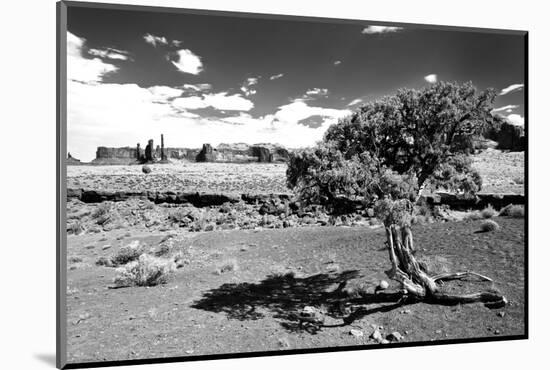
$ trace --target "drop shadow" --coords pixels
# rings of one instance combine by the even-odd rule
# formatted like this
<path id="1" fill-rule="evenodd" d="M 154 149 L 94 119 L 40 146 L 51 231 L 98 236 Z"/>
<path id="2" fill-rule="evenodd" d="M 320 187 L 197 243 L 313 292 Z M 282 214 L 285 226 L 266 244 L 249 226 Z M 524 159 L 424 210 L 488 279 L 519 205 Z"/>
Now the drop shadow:
<path id="1" fill-rule="evenodd" d="M 365 316 L 377 312 L 387 312 L 409 303 L 403 296 L 402 292 L 377 292 L 373 293 L 355 292 L 351 298 L 350 293 L 344 289 L 348 281 L 361 277 L 358 270 L 349 270 L 340 273 L 320 274 L 304 277 L 296 277 L 292 274 L 280 275 L 269 275 L 263 280 L 258 283 L 226 283 L 217 288 L 207 291 L 202 298 L 194 302 L 190 307 L 207 311 L 226 314 L 228 318 L 242 321 L 249 320 L 257 320 L 263 318 L 268 314 L 279 321 L 282 327 L 291 332 L 307 332 L 311 334 L 315 334 L 324 327 L 335 327 L 348 325 Z M 330 325 L 304 323 L 299 314 L 305 306 L 312 306 L 320 310 L 325 317 L 341 320 L 341 323 Z M 393 303 L 389 305 L 380 305 L 367 309 L 364 305 Z M 353 311 L 346 307 L 361 306 Z"/>
<path id="2" fill-rule="evenodd" d="M 41 353 L 39 354 L 34 354 L 34 358 L 35 358 L 45 364 L 54 367 L 56 367 L 56 357 L 55 353 Z"/>

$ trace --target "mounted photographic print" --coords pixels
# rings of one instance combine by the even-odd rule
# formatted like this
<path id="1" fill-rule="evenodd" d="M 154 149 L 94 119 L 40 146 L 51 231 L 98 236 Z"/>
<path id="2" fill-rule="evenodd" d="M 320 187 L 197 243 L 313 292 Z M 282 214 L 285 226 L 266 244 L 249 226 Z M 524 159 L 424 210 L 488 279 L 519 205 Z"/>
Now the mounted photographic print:
<path id="1" fill-rule="evenodd" d="M 60 2 L 58 12 L 58 367 L 79 367 L 350 350 L 518 339 L 527 339 L 527 109 L 526 32 L 319 18 L 71 2 Z"/>

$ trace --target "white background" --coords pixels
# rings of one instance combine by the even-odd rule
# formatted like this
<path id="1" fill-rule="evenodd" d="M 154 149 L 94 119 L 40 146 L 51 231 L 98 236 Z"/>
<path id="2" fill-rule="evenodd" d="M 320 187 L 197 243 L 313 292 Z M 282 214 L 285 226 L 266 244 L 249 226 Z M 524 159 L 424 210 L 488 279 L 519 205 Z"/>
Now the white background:
<path id="1" fill-rule="evenodd" d="M 0 367 L 7 369 L 53 368 L 55 355 L 55 49 L 55 0 L 9 0 L 2 4 L 0 51 L 1 81 L 0 120 L 2 126 L 0 151 L 1 251 L 0 257 L 1 325 Z M 314 16 L 498 28 L 525 29 L 530 31 L 529 69 L 530 187 L 529 270 L 530 292 L 530 340 L 520 341 L 382 350 L 167 364 L 132 367 L 138 369 L 212 369 L 220 367 L 231 369 L 249 369 L 314 368 L 318 369 L 393 368 L 403 366 L 409 369 L 495 369 L 540 368 L 549 360 L 543 351 L 548 349 L 549 328 L 548 253 L 548 240 L 543 239 L 548 228 L 547 159 L 545 143 L 549 135 L 547 113 L 550 82 L 548 76 L 550 45 L 548 13 L 544 1 L 463 0 L 451 2 L 421 0 L 385 1 L 362 1 L 340 0 L 329 2 L 307 0 L 248 1 L 240 0 L 165 1 L 127 0 L 135 4 Z"/>

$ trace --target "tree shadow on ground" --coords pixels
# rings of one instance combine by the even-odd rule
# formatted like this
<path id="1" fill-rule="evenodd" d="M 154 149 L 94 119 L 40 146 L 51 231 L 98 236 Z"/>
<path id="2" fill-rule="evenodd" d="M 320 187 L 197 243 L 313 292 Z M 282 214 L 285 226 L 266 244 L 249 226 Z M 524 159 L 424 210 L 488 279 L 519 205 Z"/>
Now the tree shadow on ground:
<path id="1" fill-rule="evenodd" d="M 332 327 L 349 325 L 354 321 L 375 312 L 387 312 L 408 303 L 400 292 L 394 292 L 364 293 L 359 296 L 352 297 L 343 289 L 347 282 L 360 277 L 359 270 L 350 270 L 339 273 L 321 274 L 304 277 L 296 277 L 292 274 L 280 275 L 270 275 L 258 283 L 227 283 L 205 293 L 203 297 L 192 304 L 192 308 L 218 313 L 225 313 L 229 318 L 243 321 L 260 319 L 264 317 L 267 310 L 275 318 L 281 320 L 281 324 L 286 330 L 294 332 L 305 331 L 313 334 L 323 327 Z M 303 325 L 297 314 L 306 306 L 311 306 L 322 309 L 323 314 L 333 319 L 338 319 L 336 324 L 330 325 Z M 346 312 L 345 306 L 354 304 L 362 307 L 352 312 Z M 364 308 L 364 305 L 389 302 L 393 304 L 378 306 L 368 309 Z"/>

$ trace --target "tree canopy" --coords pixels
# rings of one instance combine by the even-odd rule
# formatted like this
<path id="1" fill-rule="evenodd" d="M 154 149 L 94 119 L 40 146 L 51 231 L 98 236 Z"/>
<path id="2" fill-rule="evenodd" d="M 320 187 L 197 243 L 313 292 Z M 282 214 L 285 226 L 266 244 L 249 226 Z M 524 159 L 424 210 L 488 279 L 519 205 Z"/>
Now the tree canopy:
<path id="1" fill-rule="evenodd" d="M 321 142 L 312 148 L 291 155 L 287 175 L 287 184 L 296 190 L 300 197 L 309 202 L 329 205 L 338 197 L 360 198 L 369 201 L 385 199 L 398 200 L 414 200 L 421 188 L 429 186 L 465 193 L 474 193 L 481 188 L 481 177 L 471 166 L 472 162 L 469 157 L 477 140 L 490 128 L 500 124 L 501 120 L 491 114 L 492 105 L 497 93 L 491 88 L 478 93 L 472 83 L 439 82 L 421 90 L 401 89 L 396 94 L 366 104 L 351 115 L 330 126 Z"/>

